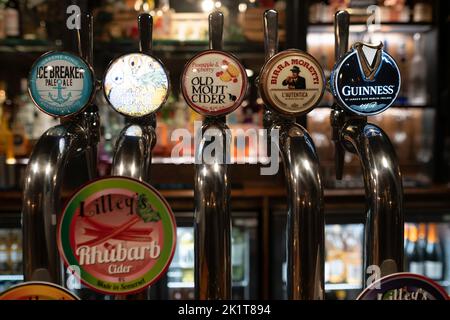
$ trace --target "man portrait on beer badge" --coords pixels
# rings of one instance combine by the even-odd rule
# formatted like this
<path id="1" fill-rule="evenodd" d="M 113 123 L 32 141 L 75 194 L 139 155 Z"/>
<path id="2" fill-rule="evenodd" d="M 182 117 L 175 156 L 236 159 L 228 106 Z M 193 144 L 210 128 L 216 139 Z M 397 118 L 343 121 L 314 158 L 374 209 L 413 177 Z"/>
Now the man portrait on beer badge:
<path id="1" fill-rule="evenodd" d="M 290 70 L 292 74 L 293 75 L 288 76 L 282 83 L 283 86 L 288 86 L 289 89 L 306 89 L 305 78 L 299 76 L 300 72 L 300 68 L 297 66 L 293 66 Z"/>

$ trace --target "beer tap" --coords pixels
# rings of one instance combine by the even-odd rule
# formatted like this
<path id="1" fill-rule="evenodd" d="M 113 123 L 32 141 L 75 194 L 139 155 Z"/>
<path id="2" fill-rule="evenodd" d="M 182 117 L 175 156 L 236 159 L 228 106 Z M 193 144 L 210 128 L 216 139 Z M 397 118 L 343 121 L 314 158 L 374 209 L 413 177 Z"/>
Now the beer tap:
<path id="1" fill-rule="evenodd" d="M 335 16 L 335 53 L 337 61 L 330 80 L 330 86 L 335 97 L 335 102 L 331 112 L 332 136 L 335 143 L 336 179 L 342 179 L 345 152 L 355 153 L 360 160 L 365 186 L 367 213 L 365 225 L 364 248 L 364 264 L 363 287 L 369 285 L 366 280 L 375 272 L 380 276 L 402 271 L 403 265 L 403 227 L 404 223 L 402 179 L 395 151 L 388 137 L 381 128 L 366 121 L 368 116 L 379 113 L 385 110 L 394 102 L 400 87 L 400 74 L 394 60 L 382 49 L 382 44 L 374 45 L 356 42 L 351 51 L 347 53 L 350 17 L 347 11 L 338 11 Z"/>
<path id="2" fill-rule="evenodd" d="M 119 57 L 112 62 L 106 71 L 103 83 L 104 94 L 113 109 L 126 117 L 126 124 L 120 133 L 115 146 L 111 174 L 113 175 L 130 177 L 141 181 L 150 182 L 150 170 L 152 159 L 152 151 L 156 143 L 156 111 L 162 107 L 168 97 L 169 89 L 169 77 L 162 63 L 152 53 L 152 31 L 153 23 L 151 15 L 145 13 L 138 16 L 139 42 L 139 53 L 130 53 Z M 122 296 L 115 296 L 114 300 L 144 300 L 148 298 L 150 287 L 137 294 Z M 134 97 L 126 97 L 127 91 L 132 93 Z"/>
<path id="3" fill-rule="evenodd" d="M 40 57 L 33 66 L 29 78 L 29 90 L 31 98 L 38 108 L 49 114 L 61 118 L 61 124 L 48 129 L 37 142 L 32 152 L 26 171 L 23 198 L 22 218 L 23 228 L 23 245 L 24 275 L 25 281 L 35 280 L 52 282 L 63 285 L 64 273 L 56 245 L 56 223 L 62 208 L 61 189 L 65 183 L 64 178 L 66 173 L 77 164 L 77 169 L 90 179 L 96 178 L 96 153 L 99 136 L 99 119 L 97 108 L 92 102 L 95 92 L 95 81 L 92 69 L 93 27 L 92 15 L 87 14 L 80 17 L 81 29 L 77 29 L 78 49 L 84 59 L 68 52 L 50 52 Z M 55 75 L 58 68 L 74 71 Z M 80 157 L 84 157 L 84 161 L 77 161 Z"/>
<path id="4" fill-rule="evenodd" d="M 286 232 L 287 266 L 287 291 L 289 299 L 298 300 L 324 299 L 324 233 L 323 190 L 318 157 L 312 140 L 308 132 L 296 122 L 296 117 L 306 113 L 316 106 L 322 97 L 325 85 L 323 73 L 319 63 L 310 55 L 297 49 L 290 49 L 278 53 L 278 19 L 276 10 L 267 10 L 264 14 L 264 28 L 266 61 L 261 71 L 259 79 L 259 89 L 266 106 L 264 124 L 269 131 L 279 130 L 279 144 L 272 141 L 271 146 L 278 145 L 278 151 L 272 148 L 271 152 L 279 152 L 283 161 L 288 191 L 288 208 Z"/>
<path id="5" fill-rule="evenodd" d="M 236 109 L 241 103 L 247 89 L 247 79 L 245 70 L 238 60 L 232 55 L 222 50 L 223 42 L 223 14 L 217 10 L 209 15 L 209 49 L 198 54 L 187 62 L 181 81 L 183 96 L 189 106 L 197 112 L 205 116 L 200 132 L 196 133 L 201 135 L 195 156 L 195 185 L 194 189 L 195 205 L 194 225 L 195 239 L 195 291 L 197 299 L 231 299 L 231 247 L 230 186 L 228 174 L 228 167 L 230 152 L 230 131 L 226 123 L 225 115 Z"/>
<path id="6" fill-rule="evenodd" d="M 152 17 L 148 14 L 139 14 L 138 21 L 140 40 L 139 42 L 140 54 L 128 54 L 121 57 L 112 62 L 105 75 L 103 88 L 108 101 L 114 109 L 126 117 L 126 125 L 121 132 L 115 146 L 112 169 L 112 175 L 125 176 L 148 182 L 150 177 L 150 170 L 152 150 L 156 143 L 156 118 L 155 113 L 165 102 L 167 98 L 169 90 L 169 78 L 161 62 L 152 55 Z M 122 105 L 124 97 L 113 98 L 114 90 L 120 91 L 124 83 L 131 80 L 135 76 L 129 73 L 129 79 L 121 79 L 122 82 L 113 81 L 108 84 L 109 78 L 119 77 L 127 73 L 123 71 L 127 68 L 133 72 L 132 68 L 141 69 L 151 64 L 155 65 L 160 73 L 156 75 L 156 80 L 160 82 L 156 84 L 162 91 L 154 94 L 161 94 L 156 104 L 151 104 L 152 95 L 141 90 L 134 90 L 133 94 L 137 95 L 141 94 L 143 97 L 134 97 L 133 103 L 128 107 Z M 134 81 L 140 81 L 136 77 Z M 148 104 L 145 105 L 147 97 Z"/>

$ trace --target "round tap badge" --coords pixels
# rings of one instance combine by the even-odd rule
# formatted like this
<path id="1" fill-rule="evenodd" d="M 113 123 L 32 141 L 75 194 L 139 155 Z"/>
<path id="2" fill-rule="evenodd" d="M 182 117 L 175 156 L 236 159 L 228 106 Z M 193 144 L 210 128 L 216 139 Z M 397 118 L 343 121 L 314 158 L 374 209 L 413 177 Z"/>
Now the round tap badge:
<path id="1" fill-rule="evenodd" d="M 246 93 L 248 80 L 244 68 L 238 60 L 230 54 L 221 51 L 209 50 L 201 53 L 193 57 L 187 64 L 184 70 L 181 81 L 182 91 L 184 97 L 189 106 L 199 113 L 208 116 L 214 116 L 227 114 L 235 110 L 241 103 Z"/>
<path id="2" fill-rule="evenodd" d="M 357 300 L 449 300 L 448 294 L 446 292 L 442 287 L 430 279 L 420 275 L 411 273 L 396 273 L 384 277 L 375 282 L 368 287 L 358 296 Z"/>
<path id="3" fill-rule="evenodd" d="M 110 177 L 96 180 L 86 185 L 74 194 L 66 206 L 58 226 L 57 238 L 59 251 L 66 264 L 79 267 L 81 280 L 84 284 L 97 291 L 107 294 L 127 294 L 140 291 L 158 280 L 168 268 L 174 254 L 176 238 L 176 226 L 173 214 L 165 199 L 151 186 L 133 179 L 121 177 Z"/>
<path id="4" fill-rule="evenodd" d="M 103 89 L 105 97 L 112 107 L 118 112 L 126 116 L 137 117 L 145 116 L 155 112 L 162 106 L 168 97 L 169 89 L 169 77 L 162 64 L 159 60 L 152 56 L 141 53 L 130 53 L 122 56 L 112 62 L 109 66 L 105 74 L 103 82 Z"/>
<path id="5" fill-rule="evenodd" d="M 32 282 L 27 282 L 11 287 L 2 293 L 0 295 L 0 300 L 80 300 L 78 297 L 68 290 L 60 286 L 56 285 L 52 283 L 36 281 L 30 281 Z"/>
<path id="6" fill-rule="evenodd" d="M 359 115 L 366 116 L 378 114 L 391 106 L 395 101 L 400 90 L 401 82 L 401 78 L 399 70 L 396 63 L 392 57 L 382 50 L 382 42 L 378 45 L 370 45 L 358 42 L 354 44 L 353 49 L 340 60 L 335 66 L 331 76 L 330 83 L 333 95 L 336 97 L 341 106 Z"/>
<path id="7" fill-rule="evenodd" d="M 94 91 L 94 76 L 91 67 L 80 57 L 67 52 L 50 52 L 43 55 L 34 62 L 29 75 L 29 92 L 32 99 L 36 106 L 44 112 L 52 116 L 59 117 L 64 117 L 73 115 L 83 110 L 90 102 L 93 96 Z"/>
<path id="8" fill-rule="evenodd" d="M 296 49 L 290 49 L 277 54 L 267 61 L 261 72 L 259 83 L 260 92 L 264 102 L 274 109 L 286 115 L 299 115 L 307 112 L 317 105 L 322 97 L 324 91 L 325 85 L 323 70 L 320 65 L 311 55 Z"/>

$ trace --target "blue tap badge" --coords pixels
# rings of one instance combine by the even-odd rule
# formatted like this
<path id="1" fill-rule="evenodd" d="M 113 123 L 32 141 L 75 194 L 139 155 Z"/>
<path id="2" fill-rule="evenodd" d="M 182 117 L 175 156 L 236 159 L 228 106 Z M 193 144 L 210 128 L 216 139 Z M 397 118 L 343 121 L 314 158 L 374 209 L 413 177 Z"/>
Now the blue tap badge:
<path id="1" fill-rule="evenodd" d="M 339 104 L 343 107 L 359 115 L 365 116 L 374 115 L 382 112 L 391 106 L 396 99 L 400 90 L 401 82 L 400 72 L 394 59 L 382 49 L 382 42 L 378 45 L 371 45 L 358 42 L 353 45 L 353 49 L 336 63 L 330 79 L 330 86 L 333 94 L 337 99 Z"/>
<path id="2" fill-rule="evenodd" d="M 81 58 L 73 54 L 65 52 L 49 52 L 37 59 L 31 69 L 29 76 L 29 92 L 32 99 L 36 106 L 44 112 L 55 117 L 65 117 L 76 114 L 84 109 L 90 102 L 93 96 L 94 90 L 94 76 L 91 67 Z"/>

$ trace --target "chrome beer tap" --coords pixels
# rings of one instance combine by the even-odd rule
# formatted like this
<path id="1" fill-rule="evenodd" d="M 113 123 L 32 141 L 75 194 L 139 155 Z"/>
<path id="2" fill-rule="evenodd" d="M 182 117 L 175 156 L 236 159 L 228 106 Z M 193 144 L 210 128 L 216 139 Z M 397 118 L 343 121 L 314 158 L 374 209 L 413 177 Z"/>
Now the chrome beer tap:
<path id="1" fill-rule="evenodd" d="M 152 151 L 156 143 L 156 111 L 162 107 L 168 97 L 169 89 L 169 78 L 162 63 L 152 55 L 152 29 L 153 25 L 152 16 L 148 14 L 140 14 L 138 18 L 139 38 L 139 53 L 130 53 L 119 57 L 112 62 L 106 71 L 103 83 L 104 94 L 113 109 L 125 116 L 127 124 L 120 133 L 115 146 L 111 175 L 130 177 L 147 183 L 150 179 L 150 170 L 152 159 Z M 150 287 L 138 293 L 124 296 L 114 296 L 114 300 L 144 300 L 148 298 Z M 128 90 L 134 97 L 126 97 Z"/>
<path id="2" fill-rule="evenodd" d="M 323 190 L 318 157 L 312 140 L 306 129 L 297 123 L 295 117 L 311 110 L 319 102 L 324 90 L 324 79 L 321 67 L 313 57 L 306 53 L 295 49 L 291 49 L 278 53 L 278 32 L 277 11 L 268 9 L 264 14 L 264 28 L 266 61 L 260 74 L 259 83 L 260 92 L 267 107 L 265 113 L 264 125 L 270 131 L 279 130 L 279 141 L 278 150 L 271 150 L 281 154 L 285 172 L 288 194 L 288 208 L 286 232 L 287 266 L 287 291 L 289 299 L 299 300 L 324 299 L 324 233 Z M 307 62 L 311 67 L 310 72 L 304 67 Z M 272 141 L 271 146 L 278 145 Z M 298 80 L 301 76 L 304 80 Z"/>
<path id="3" fill-rule="evenodd" d="M 155 112 L 163 105 L 167 98 L 169 90 L 169 79 L 161 63 L 156 58 L 152 56 L 152 17 L 148 14 L 139 14 L 138 21 L 140 39 L 139 44 L 140 54 L 130 54 L 123 56 L 112 62 L 105 76 L 104 85 L 104 89 L 110 90 L 104 94 L 115 110 L 126 116 L 127 125 L 122 130 L 116 143 L 114 152 L 112 170 L 111 175 L 125 176 L 148 182 L 150 177 L 150 170 L 152 155 L 152 150 L 156 143 L 156 119 Z M 115 83 L 111 82 L 113 87 L 108 89 L 105 85 L 108 75 L 111 77 L 124 74 L 119 72 L 121 68 L 133 68 L 133 62 L 136 69 L 140 68 L 146 63 L 154 63 L 165 72 L 160 74 L 165 86 L 163 94 L 157 105 L 130 105 L 129 109 L 121 108 L 120 96 L 117 100 L 112 100 L 113 90 L 120 90 L 119 86 L 114 87 Z M 144 94 L 146 93 L 135 89 L 134 94 Z M 146 97 L 142 96 L 141 102 L 145 102 Z M 131 80 L 123 78 L 122 81 Z M 128 65 L 124 64 L 128 61 Z"/>
<path id="4" fill-rule="evenodd" d="M 189 106 L 205 117 L 200 131 L 201 137 L 196 149 L 195 160 L 195 185 L 194 189 L 195 203 L 194 229 L 195 235 L 195 291 L 197 299 L 231 299 L 231 228 L 230 205 L 230 184 L 228 176 L 228 165 L 230 154 L 230 145 L 231 139 L 229 129 L 226 124 L 225 115 L 233 111 L 241 104 L 247 89 L 247 79 L 245 70 L 236 58 L 230 54 L 222 51 L 223 41 L 223 13 L 216 11 L 209 15 L 209 49 L 198 54 L 187 62 L 181 81 L 183 96 Z"/>
<path id="5" fill-rule="evenodd" d="M 61 124 L 47 130 L 40 138 L 33 149 L 26 171 L 23 198 L 22 218 L 23 228 L 23 247 L 24 275 L 25 281 L 36 280 L 52 282 L 63 286 L 64 270 L 58 252 L 56 242 L 56 225 L 58 217 L 62 210 L 61 189 L 65 183 L 64 178 L 66 172 L 74 167 L 74 161 L 84 156 L 84 161 L 79 162 L 80 168 L 90 180 L 96 177 L 96 153 L 99 136 L 99 119 L 97 108 L 92 102 L 95 91 L 95 81 L 92 70 L 93 26 L 92 18 L 89 14 L 81 16 L 81 29 L 77 30 L 78 46 L 79 51 L 84 58 L 65 52 L 50 52 L 38 59 L 32 68 L 29 79 L 30 87 L 29 91 L 33 101 L 40 109 L 54 116 L 62 117 Z M 52 74 L 54 64 L 78 68 L 83 75 L 76 73 L 75 78 L 70 80 L 71 86 Z M 44 88 L 43 81 L 50 81 L 56 80 L 55 86 Z"/>
<path id="6" fill-rule="evenodd" d="M 404 223 L 402 179 L 395 151 L 388 137 L 381 128 L 367 122 L 367 116 L 384 111 L 395 101 L 400 85 L 400 75 L 394 60 L 381 49 L 383 44 L 371 45 L 363 43 L 355 43 L 351 52 L 347 53 L 350 21 L 349 13 L 345 11 L 338 11 L 335 16 L 335 45 L 336 65 L 329 83 L 336 100 L 331 115 L 332 132 L 335 145 L 336 179 L 342 178 L 345 151 L 354 153 L 359 157 L 365 185 L 367 213 L 365 225 L 364 250 L 364 264 L 363 287 L 369 285 L 367 280 L 375 271 L 379 277 L 403 270 L 403 233 Z M 363 86 L 372 87 L 369 92 Z M 383 98 L 378 98 L 380 91 Z M 353 83 L 347 85 L 347 81 Z"/>

